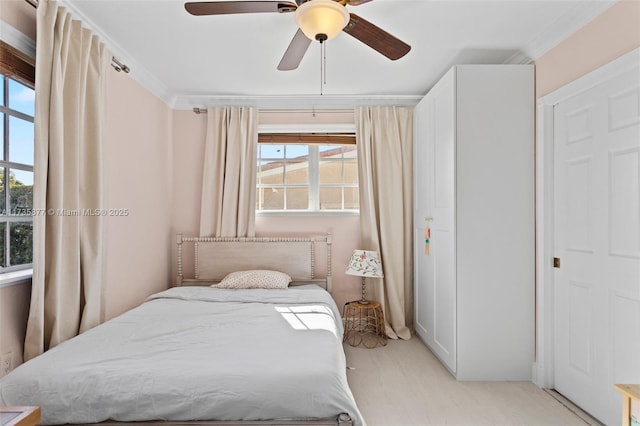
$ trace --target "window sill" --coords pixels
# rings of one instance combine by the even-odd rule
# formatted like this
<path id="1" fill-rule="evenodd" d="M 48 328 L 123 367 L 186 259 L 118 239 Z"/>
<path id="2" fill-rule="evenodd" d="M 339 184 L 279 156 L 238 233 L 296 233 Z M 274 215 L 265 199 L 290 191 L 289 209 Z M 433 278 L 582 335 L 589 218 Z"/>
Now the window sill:
<path id="1" fill-rule="evenodd" d="M 263 216 L 359 216 L 359 210 L 328 211 L 307 211 L 297 210 L 299 211 L 291 210 L 279 210 L 275 211 L 256 211 L 256 217 Z"/>
<path id="2" fill-rule="evenodd" d="M 31 283 L 33 268 L 22 270 L 0 273 L 0 288 L 23 284 Z"/>

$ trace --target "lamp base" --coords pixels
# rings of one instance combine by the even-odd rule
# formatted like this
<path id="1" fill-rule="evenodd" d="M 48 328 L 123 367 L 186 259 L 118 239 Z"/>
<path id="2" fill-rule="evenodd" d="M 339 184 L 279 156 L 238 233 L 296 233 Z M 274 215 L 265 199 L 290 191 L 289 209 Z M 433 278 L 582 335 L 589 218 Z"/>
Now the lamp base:
<path id="1" fill-rule="evenodd" d="M 360 301 L 358 302 L 361 304 L 366 305 L 370 303 L 366 298 L 366 285 L 365 278 L 363 275 L 362 280 L 362 296 Z"/>

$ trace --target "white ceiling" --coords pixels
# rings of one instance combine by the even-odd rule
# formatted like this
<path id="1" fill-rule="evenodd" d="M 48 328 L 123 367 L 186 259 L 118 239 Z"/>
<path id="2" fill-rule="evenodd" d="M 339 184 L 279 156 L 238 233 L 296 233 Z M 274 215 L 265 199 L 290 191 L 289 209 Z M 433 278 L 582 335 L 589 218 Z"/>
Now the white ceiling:
<path id="1" fill-rule="evenodd" d="M 526 63 L 538 57 L 613 4 L 611 0 L 375 0 L 348 10 L 379 26 L 412 46 L 411 52 L 399 60 L 391 61 L 345 33 L 326 43 L 326 81 L 320 97 L 320 52 L 318 43 L 312 43 L 297 71 L 278 71 L 276 67 L 297 29 L 293 14 L 252 14 L 213 16 L 193 16 L 187 13 L 182 0 L 62 0 L 74 13 L 103 38 L 115 56 L 132 68 L 131 76 L 174 108 L 204 107 L 218 104 L 251 103 L 261 107 L 289 105 L 293 107 L 327 106 L 375 102 L 410 104 L 423 95 L 452 65 L 474 63 Z"/>

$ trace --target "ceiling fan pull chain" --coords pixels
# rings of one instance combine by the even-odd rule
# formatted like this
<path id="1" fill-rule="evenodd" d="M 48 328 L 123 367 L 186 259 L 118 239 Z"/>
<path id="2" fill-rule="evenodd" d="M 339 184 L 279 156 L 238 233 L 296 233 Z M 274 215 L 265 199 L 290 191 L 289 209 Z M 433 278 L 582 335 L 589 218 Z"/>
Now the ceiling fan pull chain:
<path id="1" fill-rule="evenodd" d="M 326 75 L 327 75 L 326 70 L 326 60 L 327 62 L 326 55 L 326 46 L 323 42 L 322 44 L 323 52 L 323 75 L 324 73 L 323 84 L 325 85 L 327 84 L 327 80 Z"/>
<path id="2" fill-rule="evenodd" d="M 327 39 L 327 35 L 322 33 L 317 33 L 315 38 L 320 44 L 320 95 L 323 95 L 323 85 L 326 84 L 326 47 L 324 43 Z"/>
<path id="3" fill-rule="evenodd" d="M 324 45 L 321 39 L 320 42 L 320 94 L 322 97 L 323 93 L 323 72 L 324 74 L 323 67 L 323 61 L 324 63 L 323 57 L 323 53 Z"/>

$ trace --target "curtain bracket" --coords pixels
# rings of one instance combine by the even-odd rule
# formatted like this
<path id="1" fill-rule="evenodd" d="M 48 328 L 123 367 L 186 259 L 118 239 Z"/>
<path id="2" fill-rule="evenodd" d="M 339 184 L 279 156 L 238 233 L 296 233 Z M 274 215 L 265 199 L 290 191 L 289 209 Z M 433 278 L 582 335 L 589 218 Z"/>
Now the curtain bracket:
<path id="1" fill-rule="evenodd" d="M 130 68 L 125 64 L 124 64 L 114 57 L 112 57 L 111 60 L 111 66 L 118 72 L 122 71 L 126 73 L 130 73 Z"/>

